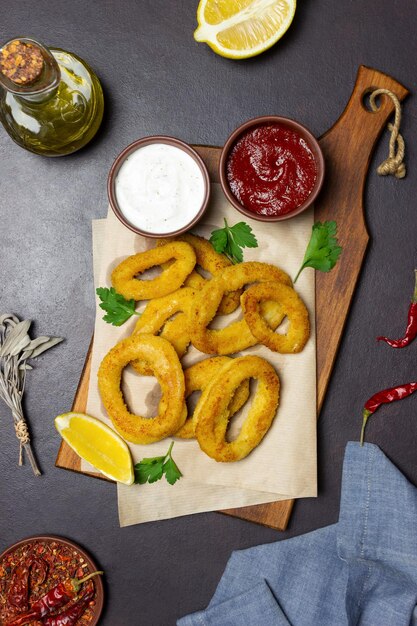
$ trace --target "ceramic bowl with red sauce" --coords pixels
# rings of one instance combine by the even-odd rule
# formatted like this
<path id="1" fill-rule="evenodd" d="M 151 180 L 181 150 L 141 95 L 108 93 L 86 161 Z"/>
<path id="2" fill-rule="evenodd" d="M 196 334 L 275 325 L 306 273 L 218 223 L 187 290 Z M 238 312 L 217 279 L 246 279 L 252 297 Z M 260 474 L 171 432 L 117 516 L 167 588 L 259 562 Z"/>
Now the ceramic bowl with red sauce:
<path id="1" fill-rule="evenodd" d="M 221 154 L 219 170 L 221 184 L 226 197 L 235 208 L 248 217 L 257 220 L 274 222 L 288 219 L 304 211 L 311 206 L 321 189 L 324 180 L 325 166 L 323 155 L 318 142 L 308 129 L 291 119 L 277 116 L 266 116 L 253 119 L 243 124 L 232 133 L 225 144 Z"/>

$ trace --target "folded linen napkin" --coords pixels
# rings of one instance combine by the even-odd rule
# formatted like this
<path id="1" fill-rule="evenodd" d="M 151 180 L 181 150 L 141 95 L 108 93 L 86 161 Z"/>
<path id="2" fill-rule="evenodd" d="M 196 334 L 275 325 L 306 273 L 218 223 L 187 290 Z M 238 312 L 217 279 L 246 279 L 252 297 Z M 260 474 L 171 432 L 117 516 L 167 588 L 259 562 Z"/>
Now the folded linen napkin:
<path id="1" fill-rule="evenodd" d="M 215 593 L 207 609 L 182 618 L 177 622 L 178 626 L 246 626 L 251 623 L 266 626 L 408 626 L 417 624 L 417 490 L 386 457 L 376 445 L 349 442 L 345 450 L 339 522 L 302 536 L 233 553 Z"/>

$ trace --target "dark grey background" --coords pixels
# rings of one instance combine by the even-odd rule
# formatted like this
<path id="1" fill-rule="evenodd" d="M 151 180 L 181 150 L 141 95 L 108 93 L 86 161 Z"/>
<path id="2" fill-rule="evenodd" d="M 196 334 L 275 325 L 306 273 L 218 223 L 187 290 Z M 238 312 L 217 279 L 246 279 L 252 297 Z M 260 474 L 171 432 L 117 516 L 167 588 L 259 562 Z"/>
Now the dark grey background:
<path id="1" fill-rule="evenodd" d="M 207 46 L 193 42 L 197 1 L 185 0 L 62 0 L 16 1 L 3 8 L 1 40 L 24 34 L 77 53 L 93 66 L 103 83 L 107 106 L 106 119 L 96 140 L 80 153 L 60 159 L 43 159 L 18 148 L 4 132 L 0 132 L 0 310 L 35 320 L 34 333 L 64 335 L 66 342 L 40 358 L 28 378 L 26 405 L 36 450 L 45 475 L 35 480 L 29 467 L 17 468 L 18 449 L 9 413 L 0 406 L 0 548 L 33 533 L 55 533 L 74 539 L 91 551 L 106 572 L 107 605 L 102 624 L 107 626 L 172 625 L 177 617 L 207 605 L 232 550 L 283 539 L 335 522 L 338 515 L 341 465 L 346 441 L 359 438 L 362 403 L 376 390 L 416 378 L 416 344 L 397 352 L 375 342 L 377 333 L 401 335 L 413 286 L 413 270 L 416 264 L 417 224 L 416 188 L 417 176 L 415 138 L 417 127 L 415 102 L 417 43 L 415 35 L 415 0 L 349 0 L 301 0 L 291 29 L 278 45 L 258 58 L 237 62 L 217 57 Z M 221 145 L 238 124 L 260 114 L 280 114 L 296 118 L 320 136 L 337 118 L 348 100 L 359 64 L 363 63 L 391 74 L 413 92 L 404 107 L 403 131 L 407 144 L 408 177 L 401 181 L 377 177 L 374 167 L 386 156 L 388 136 L 384 135 L 371 166 L 365 200 L 371 242 L 319 424 L 319 498 L 298 502 L 286 534 L 213 513 L 119 529 L 115 486 L 53 468 L 60 439 L 52 426 L 54 416 L 70 408 L 93 328 L 94 310 L 91 245 L 91 219 L 106 215 L 106 176 L 114 157 L 130 141 L 149 134 L 171 134 L 189 142 Z M 417 484 L 417 448 L 416 397 L 382 411 L 369 425 L 368 440 L 375 442 Z"/>

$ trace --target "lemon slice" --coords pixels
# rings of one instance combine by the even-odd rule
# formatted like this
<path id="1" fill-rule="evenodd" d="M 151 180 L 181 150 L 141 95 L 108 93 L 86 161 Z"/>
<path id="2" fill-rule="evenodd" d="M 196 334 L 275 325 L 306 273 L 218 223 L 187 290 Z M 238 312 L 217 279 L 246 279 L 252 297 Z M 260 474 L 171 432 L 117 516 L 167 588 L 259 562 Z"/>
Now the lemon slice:
<path id="1" fill-rule="evenodd" d="M 82 458 L 110 479 L 129 485 L 134 482 L 134 474 L 132 460 L 128 446 L 121 437 L 101 421 L 85 414 L 71 412 L 55 417 L 55 425 L 60 435 L 73 450 Z"/>
<path id="2" fill-rule="evenodd" d="M 198 27 L 194 33 L 195 41 L 205 42 L 217 53 L 225 57 L 237 59 L 248 58 L 259 54 L 271 47 L 285 34 L 293 19 L 296 7 L 296 0 L 200 0 L 197 12 Z"/>

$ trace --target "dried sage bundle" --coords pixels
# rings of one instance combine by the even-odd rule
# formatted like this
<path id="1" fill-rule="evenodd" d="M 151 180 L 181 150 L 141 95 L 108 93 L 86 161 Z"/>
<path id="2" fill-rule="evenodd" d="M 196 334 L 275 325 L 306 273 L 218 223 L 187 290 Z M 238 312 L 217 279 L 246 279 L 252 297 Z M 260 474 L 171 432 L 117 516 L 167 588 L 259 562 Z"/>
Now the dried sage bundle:
<path id="1" fill-rule="evenodd" d="M 41 474 L 36 462 L 31 445 L 29 432 L 27 423 L 23 413 L 22 404 L 27 370 L 33 369 L 27 362 L 62 341 L 62 338 L 57 338 L 42 336 L 32 340 L 28 333 L 31 324 L 30 320 L 20 321 L 16 316 L 9 314 L 0 315 L 0 397 L 10 409 L 12 413 L 16 435 L 20 444 L 19 465 L 23 465 L 23 450 L 25 451 L 32 467 L 34 474 L 38 476 Z"/>

